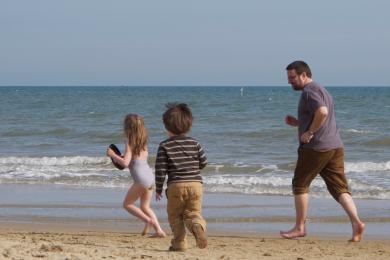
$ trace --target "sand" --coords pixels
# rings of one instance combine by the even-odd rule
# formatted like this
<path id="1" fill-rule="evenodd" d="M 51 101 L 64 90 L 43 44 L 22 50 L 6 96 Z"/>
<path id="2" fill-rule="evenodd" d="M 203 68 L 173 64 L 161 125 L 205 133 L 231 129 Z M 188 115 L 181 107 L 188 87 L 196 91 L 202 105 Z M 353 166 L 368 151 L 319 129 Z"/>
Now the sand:
<path id="1" fill-rule="evenodd" d="M 349 243 L 351 228 L 347 217 L 340 207 L 331 199 L 311 199 L 310 220 L 308 224 L 308 236 L 302 239 L 286 240 L 279 237 L 278 231 L 290 229 L 294 222 L 294 214 L 293 199 L 289 197 L 208 194 L 204 204 L 204 215 L 207 219 L 209 234 L 209 245 L 207 249 L 197 249 L 193 235 L 188 237 L 190 248 L 184 252 L 169 252 L 171 235 L 162 239 L 142 237 L 140 233 L 143 227 L 142 222 L 127 214 L 121 207 L 124 190 L 94 189 L 55 186 L 1 185 L 0 194 L 0 259 L 163 259 L 324 259 L 390 259 L 390 229 L 389 202 L 382 200 L 364 200 L 358 201 L 361 217 L 366 223 L 366 234 L 361 243 Z M 166 217 L 166 203 L 153 203 L 153 207 L 165 231 L 170 232 Z"/>
<path id="2" fill-rule="evenodd" d="M 39 231 L 39 226 L 19 225 L 7 227 L 3 223 L 0 229 L 0 259 L 298 259 L 390 259 L 390 240 L 386 239 L 378 240 L 370 238 L 357 243 L 348 243 L 344 237 L 328 237 L 314 238 L 310 237 L 292 240 L 281 239 L 275 234 L 249 236 L 241 235 L 217 235 L 209 234 L 209 246 L 205 249 L 198 249 L 192 235 L 188 237 L 190 248 L 184 252 L 168 252 L 171 236 L 169 235 L 165 238 L 153 238 L 142 236 L 136 233 L 97 231 L 77 231 L 77 229 L 63 230 L 49 226 L 44 226 L 43 231 Z"/>

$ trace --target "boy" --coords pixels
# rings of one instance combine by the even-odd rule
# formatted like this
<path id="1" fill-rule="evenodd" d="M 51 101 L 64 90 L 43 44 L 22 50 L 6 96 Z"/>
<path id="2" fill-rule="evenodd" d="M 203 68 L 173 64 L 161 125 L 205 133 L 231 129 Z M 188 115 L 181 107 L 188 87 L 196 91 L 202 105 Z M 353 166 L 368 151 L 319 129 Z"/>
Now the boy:
<path id="1" fill-rule="evenodd" d="M 155 167 L 156 199 L 158 202 L 162 197 L 163 185 L 165 180 L 165 176 L 168 175 L 167 188 L 166 192 L 167 200 L 167 213 L 173 236 L 169 250 L 174 251 L 184 251 L 187 247 L 185 226 L 192 232 L 195 237 L 197 246 L 201 249 L 207 247 L 207 238 L 205 233 L 206 227 L 206 223 L 201 214 L 202 200 L 202 178 L 199 171 L 206 166 L 207 160 L 203 150 L 199 143 L 194 139 L 185 135 L 190 131 L 193 119 L 191 110 L 185 103 L 167 103 L 167 109 L 163 115 L 163 122 L 168 134 L 169 138 L 160 143 L 157 154 Z"/>

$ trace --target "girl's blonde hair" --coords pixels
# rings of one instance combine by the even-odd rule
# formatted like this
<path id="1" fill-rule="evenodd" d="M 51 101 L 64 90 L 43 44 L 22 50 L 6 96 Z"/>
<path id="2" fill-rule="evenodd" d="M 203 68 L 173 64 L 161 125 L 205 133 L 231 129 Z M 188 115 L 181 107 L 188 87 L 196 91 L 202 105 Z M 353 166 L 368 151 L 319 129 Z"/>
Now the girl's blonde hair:
<path id="1" fill-rule="evenodd" d="M 146 150 L 148 136 L 147 131 L 144 125 L 144 121 L 143 118 L 135 114 L 130 114 L 125 117 L 123 124 L 124 130 L 124 135 L 127 140 L 129 145 L 131 149 L 132 154 L 135 156 L 139 156 L 142 151 Z"/>

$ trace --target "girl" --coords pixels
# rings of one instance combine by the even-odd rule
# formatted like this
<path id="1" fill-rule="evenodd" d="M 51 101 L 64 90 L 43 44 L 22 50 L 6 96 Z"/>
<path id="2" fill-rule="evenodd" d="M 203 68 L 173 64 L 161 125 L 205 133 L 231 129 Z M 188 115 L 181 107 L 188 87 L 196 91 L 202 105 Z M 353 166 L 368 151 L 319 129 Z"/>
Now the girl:
<path id="1" fill-rule="evenodd" d="M 160 226 L 156 216 L 150 207 L 150 204 L 153 190 L 154 180 L 154 175 L 147 162 L 148 153 L 147 146 L 147 141 L 148 137 L 146 127 L 145 129 L 143 118 L 134 114 L 130 114 L 125 117 L 123 124 L 124 130 L 124 135 L 126 140 L 124 157 L 119 156 L 110 148 L 107 149 L 107 155 L 119 164 L 126 168 L 128 167 L 133 180 L 133 184 L 129 189 L 123 203 L 123 207 L 131 214 L 145 222 L 145 227 L 142 234 L 145 235 L 149 226 L 153 227 L 156 233 L 152 236 L 159 237 L 164 237 L 166 235 Z M 140 209 L 135 205 L 135 201 L 140 197 Z"/>

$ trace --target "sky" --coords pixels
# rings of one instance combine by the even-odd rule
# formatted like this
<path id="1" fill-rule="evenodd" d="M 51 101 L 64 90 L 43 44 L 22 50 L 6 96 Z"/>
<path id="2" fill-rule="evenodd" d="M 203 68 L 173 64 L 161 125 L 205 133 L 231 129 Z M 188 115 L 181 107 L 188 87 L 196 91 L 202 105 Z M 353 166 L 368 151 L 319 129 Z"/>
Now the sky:
<path id="1" fill-rule="evenodd" d="M 194 1 L 176 0 L 142 1 L 120 0 L 111 1 L 93 0 L 0 0 L 0 86 L 115 86 L 119 85 L 138 86 L 287 86 L 285 66 L 295 60 L 304 60 L 311 66 L 314 80 L 324 85 L 335 86 L 390 86 L 390 0 L 333 0 L 321 1 L 305 0 L 287 1 L 283 0 L 262 1 L 200 0 Z"/>

